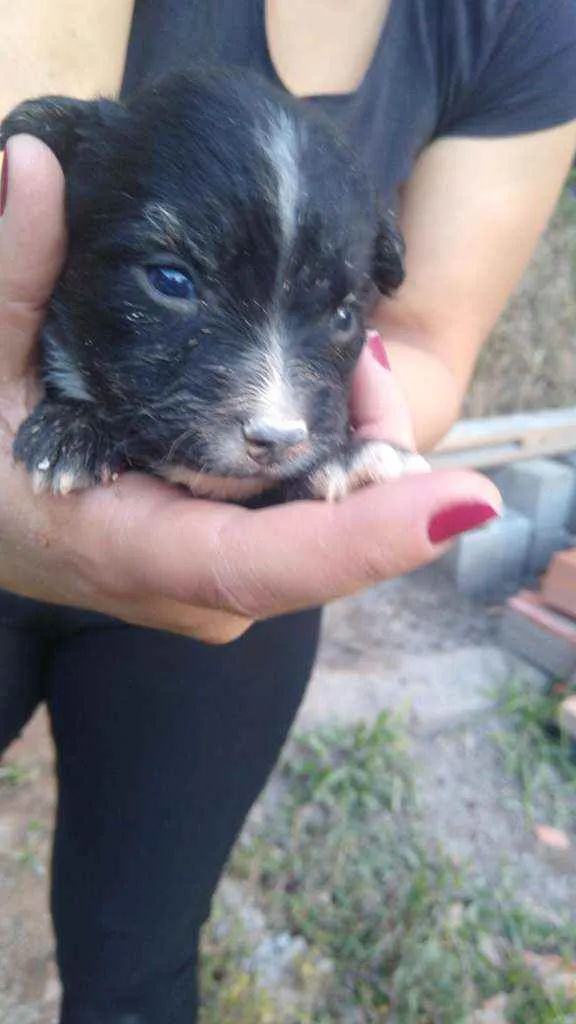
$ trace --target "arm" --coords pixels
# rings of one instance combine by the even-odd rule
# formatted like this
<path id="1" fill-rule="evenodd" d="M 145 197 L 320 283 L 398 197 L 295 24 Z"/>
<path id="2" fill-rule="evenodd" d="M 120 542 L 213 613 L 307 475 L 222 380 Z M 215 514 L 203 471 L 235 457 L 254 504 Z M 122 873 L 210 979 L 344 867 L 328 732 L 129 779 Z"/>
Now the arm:
<path id="1" fill-rule="evenodd" d="M 134 0 L 27 0 L 19 4 L 11 0 L 0 0 L 0 23 L 2 27 L 0 50 L 0 117 L 23 99 L 42 94 L 57 93 L 89 98 L 99 94 L 113 95 L 118 91 L 121 81 Z"/>
<path id="2" fill-rule="evenodd" d="M 414 418 L 418 447 L 431 449 L 456 419 L 478 353 L 522 273 L 555 206 L 576 145 L 576 121 L 544 132 L 503 138 L 445 138 L 437 140 L 422 153 L 402 197 L 400 221 L 407 243 L 407 278 L 396 297 L 378 307 L 373 321 L 381 334 L 395 374 L 403 386 Z"/>

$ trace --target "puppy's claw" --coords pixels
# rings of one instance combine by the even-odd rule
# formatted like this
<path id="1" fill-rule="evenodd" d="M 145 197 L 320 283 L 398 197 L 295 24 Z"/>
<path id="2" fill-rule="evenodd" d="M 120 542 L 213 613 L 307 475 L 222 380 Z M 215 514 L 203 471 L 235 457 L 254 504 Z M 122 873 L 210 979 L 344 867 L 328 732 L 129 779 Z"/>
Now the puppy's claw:
<path id="1" fill-rule="evenodd" d="M 14 455 L 16 460 L 24 464 L 31 477 L 32 488 L 36 494 L 49 492 L 57 496 L 62 496 L 110 481 L 120 466 L 114 444 L 86 405 L 60 404 L 44 400 L 20 427 L 14 443 Z"/>
<path id="2" fill-rule="evenodd" d="M 422 456 L 393 446 L 382 441 L 355 441 L 337 457 L 326 462 L 313 473 L 309 481 L 312 496 L 331 502 L 343 499 L 350 493 L 368 484 L 388 481 L 407 475 L 429 472 L 431 467 Z"/>

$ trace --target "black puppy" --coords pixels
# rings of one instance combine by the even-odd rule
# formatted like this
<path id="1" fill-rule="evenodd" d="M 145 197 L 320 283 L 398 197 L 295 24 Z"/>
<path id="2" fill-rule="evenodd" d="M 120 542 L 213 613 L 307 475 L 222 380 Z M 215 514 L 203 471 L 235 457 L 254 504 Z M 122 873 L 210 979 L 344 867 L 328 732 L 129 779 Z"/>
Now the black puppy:
<path id="1" fill-rule="evenodd" d="M 363 313 L 376 287 L 389 295 L 403 280 L 402 243 L 389 221 L 378 214 L 373 196 L 353 155 L 328 124 L 250 74 L 206 71 L 168 76 L 124 103 L 49 97 L 23 103 L 2 122 L 0 143 L 22 131 L 46 141 L 62 164 L 67 179 L 68 259 L 50 304 L 40 343 L 45 397 L 17 433 L 13 452 L 31 473 L 35 489 L 62 494 L 106 481 L 128 466 L 155 472 L 199 495 L 240 501 L 279 485 L 290 495 L 337 498 L 366 482 L 424 468 L 424 461 L 380 442 L 355 441 L 349 427 L 347 405 L 351 377 L 363 343 Z"/>

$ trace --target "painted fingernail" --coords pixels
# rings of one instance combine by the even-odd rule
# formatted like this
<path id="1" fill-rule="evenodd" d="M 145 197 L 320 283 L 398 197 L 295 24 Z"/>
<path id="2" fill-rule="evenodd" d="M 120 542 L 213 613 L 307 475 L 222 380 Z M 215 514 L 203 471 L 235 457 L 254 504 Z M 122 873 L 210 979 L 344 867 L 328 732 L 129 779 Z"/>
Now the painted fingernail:
<path id="1" fill-rule="evenodd" d="M 372 355 L 381 366 L 388 370 L 391 369 L 387 354 L 383 342 L 379 333 L 373 329 L 366 332 L 366 343 Z"/>
<path id="2" fill-rule="evenodd" d="M 6 148 L 2 155 L 2 167 L 0 179 L 0 216 L 2 216 L 4 212 L 6 204 L 8 187 L 8 154 Z"/>
<path id="3" fill-rule="evenodd" d="M 430 521 L 428 528 L 428 536 L 432 543 L 441 543 L 467 531 L 480 527 L 499 515 L 499 511 L 489 504 L 484 502 L 469 501 L 471 502 L 457 504 L 443 509 L 435 514 Z"/>

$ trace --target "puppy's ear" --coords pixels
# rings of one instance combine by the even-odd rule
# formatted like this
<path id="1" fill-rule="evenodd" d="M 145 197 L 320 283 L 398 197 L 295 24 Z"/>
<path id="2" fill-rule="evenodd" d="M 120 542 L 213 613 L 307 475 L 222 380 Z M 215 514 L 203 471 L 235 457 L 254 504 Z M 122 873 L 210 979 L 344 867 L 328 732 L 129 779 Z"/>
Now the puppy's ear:
<path id="1" fill-rule="evenodd" d="M 405 275 L 404 257 L 405 251 L 404 241 L 390 213 L 380 210 L 378 216 L 378 222 L 373 254 L 373 265 L 372 274 L 374 282 L 381 293 L 386 296 L 392 294 L 401 284 Z"/>
<path id="2" fill-rule="evenodd" d="M 49 96 L 25 101 L 12 110 L 0 124 L 0 148 L 3 148 L 10 137 L 22 133 L 33 135 L 48 145 L 60 162 L 65 172 L 68 168 L 79 143 L 118 114 L 122 109 L 120 104 L 106 100 L 84 101 L 58 96 Z"/>

